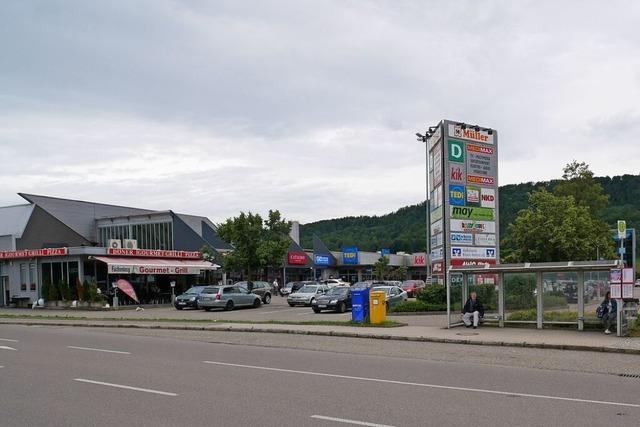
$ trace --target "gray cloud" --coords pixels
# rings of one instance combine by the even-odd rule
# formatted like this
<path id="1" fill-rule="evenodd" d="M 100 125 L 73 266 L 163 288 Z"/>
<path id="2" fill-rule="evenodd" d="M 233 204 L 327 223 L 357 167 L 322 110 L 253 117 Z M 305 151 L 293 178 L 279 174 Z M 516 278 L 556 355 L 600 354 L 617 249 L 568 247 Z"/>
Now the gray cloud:
<path id="1" fill-rule="evenodd" d="M 637 2 L 488 2 L 373 2 L 359 1 L 187 2 L 150 0 L 133 2 L 35 1 L 3 2 L 0 6 L 0 49 L 4 53 L 0 72 L 0 151 L 7 160 L 0 170 L 0 203 L 16 203 L 18 190 L 156 208 L 172 208 L 222 219 L 241 210 L 265 211 L 273 207 L 304 221 L 350 214 L 380 214 L 424 198 L 424 149 L 411 135 L 444 117 L 490 126 L 500 130 L 501 184 L 558 177 L 564 164 L 575 158 L 589 162 L 596 174 L 639 173 L 633 161 L 640 153 L 635 140 L 640 92 L 640 42 L 636 27 L 640 12 Z"/>

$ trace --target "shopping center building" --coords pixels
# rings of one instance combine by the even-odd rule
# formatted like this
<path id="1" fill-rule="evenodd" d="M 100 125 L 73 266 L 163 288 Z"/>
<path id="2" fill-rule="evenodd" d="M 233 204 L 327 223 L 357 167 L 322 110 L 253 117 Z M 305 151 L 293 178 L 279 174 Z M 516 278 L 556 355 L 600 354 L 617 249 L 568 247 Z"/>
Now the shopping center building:
<path id="1" fill-rule="evenodd" d="M 42 286 L 46 283 L 68 283 L 74 290 L 78 283 L 93 282 L 104 292 L 108 292 L 111 284 L 122 278 L 131 283 L 141 303 L 170 302 L 172 282 L 179 291 L 192 284 L 204 281 L 221 280 L 221 274 L 214 263 L 202 259 L 200 251 L 205 246 L 220 254 L 233 249 L 217 235 L 215 225 L 205 217 L 181 214 L 170 210 L 159 211 L 27 194 L 20 194 L 27 203 L 0 208 L 0 305 L 27 305 L 42 296 Z"/>

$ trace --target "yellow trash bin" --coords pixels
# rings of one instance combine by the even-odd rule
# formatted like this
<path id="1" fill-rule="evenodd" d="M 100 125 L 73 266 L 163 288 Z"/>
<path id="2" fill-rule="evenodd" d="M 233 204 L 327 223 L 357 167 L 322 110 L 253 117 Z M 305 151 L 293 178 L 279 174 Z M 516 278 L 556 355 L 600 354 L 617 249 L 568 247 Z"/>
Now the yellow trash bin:
<path id="1" fill-rule="evenodd" d="M 383 291 L 374 291 L 369 294 L 370 321 L 371 324 L 379 324 L 383 322 L 386 318 L 386 293 Z"/>

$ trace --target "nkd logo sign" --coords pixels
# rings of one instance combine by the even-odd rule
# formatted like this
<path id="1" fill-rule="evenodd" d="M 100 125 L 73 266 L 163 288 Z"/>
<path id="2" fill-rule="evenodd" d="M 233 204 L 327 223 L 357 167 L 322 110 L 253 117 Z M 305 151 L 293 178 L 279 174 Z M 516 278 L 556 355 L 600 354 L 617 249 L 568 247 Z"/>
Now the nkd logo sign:
<path id="1" fill-rule="evenodd" d="M 495 203 L 495 191 L 494 189 L 482 188 L 480 197 L 481 201 L 481 206 L 487 208 L 495 208 L 496 204 Z"/>
<path id="2" fill-rule="evenodd" d="M 486 221 L 490 221 L 494 219 L 494 209 L 477 207 L 467 207 L 451 206 L 450 208 L 451 218 L 458 219 L 468 219 Z"/>
<path id="3" fill-rule="evenodd" d="M 450 241 L 452 245 L 473 245 L 473 234 L 467 233 L 450 233 Z"/>
<path id="4" fill-rule="evenodd" d="M 464 163 L 464 142 L 460 141 L 452 140 L 448 140 L 448 157 L 449 161 Z"/>
<path id="5" fill-rule="evenodd" d="M 464 206 L 465 202 L 465 191 L 464 186 L 460 185 L 449 185 L 449 201 L 450 205 L 460 206 Z"/>

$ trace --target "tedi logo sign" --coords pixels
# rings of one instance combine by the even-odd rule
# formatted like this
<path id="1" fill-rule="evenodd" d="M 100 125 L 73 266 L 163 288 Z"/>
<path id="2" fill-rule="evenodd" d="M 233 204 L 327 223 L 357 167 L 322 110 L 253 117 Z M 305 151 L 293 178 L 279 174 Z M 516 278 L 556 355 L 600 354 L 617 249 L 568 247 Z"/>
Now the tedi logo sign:
<path id="1" fill-rule="evenodd" d="M 464 186 L 460 185 L 449 185 L 449 201 L 450 205 L 460 206 L 464 206 L 465 194 Z"/>

